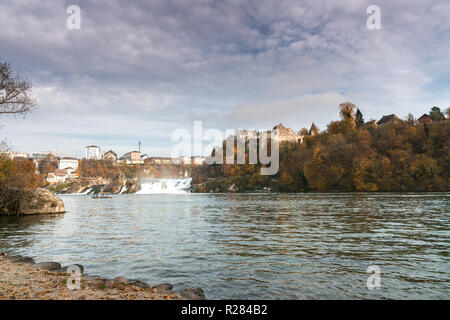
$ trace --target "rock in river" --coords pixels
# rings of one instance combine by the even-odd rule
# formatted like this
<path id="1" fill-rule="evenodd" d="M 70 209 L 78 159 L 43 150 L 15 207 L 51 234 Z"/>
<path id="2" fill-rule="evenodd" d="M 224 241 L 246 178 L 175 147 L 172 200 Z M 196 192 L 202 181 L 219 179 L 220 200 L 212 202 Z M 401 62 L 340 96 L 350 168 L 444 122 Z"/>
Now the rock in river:
<path id="1" fill-rule="evenodd" d="M 63 201 L 50 191 L 42 188 L 38 188 L 31 191 L 31 198 L 20 212 L 24 215 L 43 214 L 48 214 L 65 213 L 65 209 Z"/>

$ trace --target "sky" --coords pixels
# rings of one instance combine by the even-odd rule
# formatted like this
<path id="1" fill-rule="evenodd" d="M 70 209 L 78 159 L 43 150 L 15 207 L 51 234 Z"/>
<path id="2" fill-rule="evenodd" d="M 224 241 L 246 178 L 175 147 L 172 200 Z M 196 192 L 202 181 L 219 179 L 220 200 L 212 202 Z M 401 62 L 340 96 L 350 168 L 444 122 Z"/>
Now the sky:
<path id="1" fill-rule="evenodd" d="M 314 123 L 322 130 L 326 129 L 326 124 L 338 118 L 338 104 L 349 100 L 360 108 L 366 121 L 394 113 L 403 118 L 409 113 L 419 117 L 435 105 L 444 109 L 450 106 L 450 1 L 444 0 L 350 0 L 346 1 L 322 0 L 158 0 L 63 1 L 59 0 L 1 0 L 0 5 L 0 58 L 33 82 L 33 95 L 38 101 L 39 108 L 25 117 L 0 117 L 0 138 L 7 138 L 15 150 L 28 152 L 50 150 L 62 155 L 83 156 L 85 145 L 99 145 L 103 152 L 111 149 L 120 154 L 137 149 L 138 141 L 142 142 L 142 151 L 151 156 L 169 156 L 176 142 L 170 140 L 173 131 L 180 128 L 193 131 L 194 121 L 202 121 L 204 129 L 268 129 L 280 123 L 297 131 Z M 368 30 L 366 21 L 369 17 L 367 7 L 374 4 L 380 7 L 381 29 Z M 66 25 L 69 5 L 79 5 L 81 29 L 68 29 Z"/>

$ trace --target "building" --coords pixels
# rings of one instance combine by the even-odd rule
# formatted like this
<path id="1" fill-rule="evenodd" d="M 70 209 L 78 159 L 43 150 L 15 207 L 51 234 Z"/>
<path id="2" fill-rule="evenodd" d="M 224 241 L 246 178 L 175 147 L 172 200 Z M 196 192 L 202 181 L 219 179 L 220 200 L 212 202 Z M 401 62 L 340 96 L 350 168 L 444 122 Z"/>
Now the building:
<path id="1" fill-rule="evenodd" d="M 33 160 L 36 161 L 40 161 L 48 157 L 49 156 L 53 158 L 55 157 L 55 154 L 53 152 L 49 151 L 38 151 L 33 153 Z"/>
<path id="2" fill-rule="evenodd" d="M 64 183 L 69 176 L 69 175 L 66 169 L 55 169 L 55 171 L 50 173 L 48 173 L 47 179 L 46 179 L 48 183 L 52 184 L 59 183 Z"/>
<path id="3" fill-rule="evenodd" d="M 274 127 L 272 131 L 277 131 L 278 133 L 278 141 L 281 142 L 287 141 L 290 142 L 298 142 L 299 137 L 298 136 L 292 129 L 288 128 L 287 128 L 282 124 L 281 123 Z"/>
<path id="4" fill-rule="evenodd" d="M 141 159 L 141 153 L 138 151 L 132 151 L 127 153 L 123 156 L 125 163 L 130 164 L 143 164 L 144 162 L 145 161 Z"/>
<path id="5" fill-rule="evenodd" d="M 308 133 L 311 136 L 317 135 L 319 133 L 319 129 L 316 127 L 314 123 L 312 123 L 311 127 Z"/>
<path id="6" fill-rule="evenodd" d="M 91 145 L 90 146 L 86 146 L 85 151 L 85 158 L 89 160 L 101 160 L 100 146 Z"/>
<path id="7" fill-rule="evenodd" d="M 67 172 L 67 174 L 68 178 L 72 178 L 73 179 L 78 177 L 78 174 L 76 173 L 76 169 L 69 167 L 65 169 Z"/>
<path id="8" fill-rule="evenodd" d="M 64 157 L 62 158 L 61 158 L 58 165 L 58 169 L 74 168 L 72 169 L 75 170 L 78 168 L 78 159 L 71 157 Z"/>
<path id="9" fill-rule="evenodd" d="M 387 123 L 397 123 L 401 121 L 401 119 L 394 114 L 390 114 L 392 115 L 384 115 L 377 123 L 377 125 L 383 125 Z"/>
<path id="10" fill-rule="evenodd" d="M 172 163 L 175 164 L 192 164 L 192 160 L 191 157 L 187 156 L 179 156 L 181 157 L 174 158 L 172 159 Z"/>
<path id="11" fill-rule="evenodd" d="M 192 160 L 192 163 L 195 165 L 202 165 L 204 164 L 206 160 L 205 157 L 198 156 L 194 156 Z"/>
<path id="12" fill-rule="evenodd" d="M 7 151 L 2 154 L 8 158 L 13 159 L 29 159 L 30 157 L 28 153 L 22 152 Z"/>
<path id="13" fill-rule="evenodd" d="M 109 160 L 113 162 L 116 162 L 118 158 L 117 159 L 117 154 L 111 150 L 108 151 L 104 153 L 103 154 L 103 160 Z"/>
<path id="14" fill-rule="evenodd" d="M 418 120 L 419 123 L 422 124 L 432 123 L 433 121 L 431 116 L 427 114 L 423 114 Z"/>
<path id="15" fill-rule="evenodd" d="M 361 127 L 363 129 L 377 128 L 377 121 L 375 120 L 371 120 L 369 121 L 364 123 Z"/>
<path id="16" fill-rule="evenodd" d="M 168 157 L 150 157 L 144 161 L 146 162 L 144 163 L 149 164 L 172 164 L 172 158 Z"/>

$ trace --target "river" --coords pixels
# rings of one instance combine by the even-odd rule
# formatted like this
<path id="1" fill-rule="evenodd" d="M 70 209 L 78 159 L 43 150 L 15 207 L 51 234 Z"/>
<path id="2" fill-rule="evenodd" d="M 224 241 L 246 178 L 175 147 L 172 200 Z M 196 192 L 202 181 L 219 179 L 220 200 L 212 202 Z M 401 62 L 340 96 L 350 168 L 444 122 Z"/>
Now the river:
<path id="1" fill-rule="evenodd" d="M 108 199 L 93 199 L 87 195 L 61 195 L 67 210 L 66 215 L 0 218 L 0 241 L 13 253 L 34 257 L 36 261 L 57 261 L 64 264 L 79 263 L 84 265 L 87 273 L 111 277 L 120 275 L 147 281 L 151 284 L 170 282 L 177 289 L 195 286 L 203 287 L 208 299 L 450 299 L 450 293 L 450 193 L 351 193 L 259 194 L 186 194 L 120 194 Z M 369 290 L 367 284 L 369 266 L 379 266 L 381 288 Z"/>

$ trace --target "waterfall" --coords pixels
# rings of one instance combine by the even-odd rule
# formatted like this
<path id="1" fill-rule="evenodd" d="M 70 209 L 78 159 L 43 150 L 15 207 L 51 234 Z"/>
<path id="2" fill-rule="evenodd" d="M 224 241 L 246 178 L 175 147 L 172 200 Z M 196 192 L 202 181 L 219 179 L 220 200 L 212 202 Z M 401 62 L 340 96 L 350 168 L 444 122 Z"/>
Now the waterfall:
<path id="1" fill-rule="evenodd" d="M 178 179 L 141 179 L 141 189 L 135 194 L 151 194 L 172 193 L 187 193 L 191 183 L 192 178 L 180 178 Z"/>
<path id="2" fill-rule="evenodd" d="M 87 189 L 83 192 L 79 194 L 81 194 L 85 195 L 90 193 L 92 190 L 92 188 L 89 188 Z"/>

